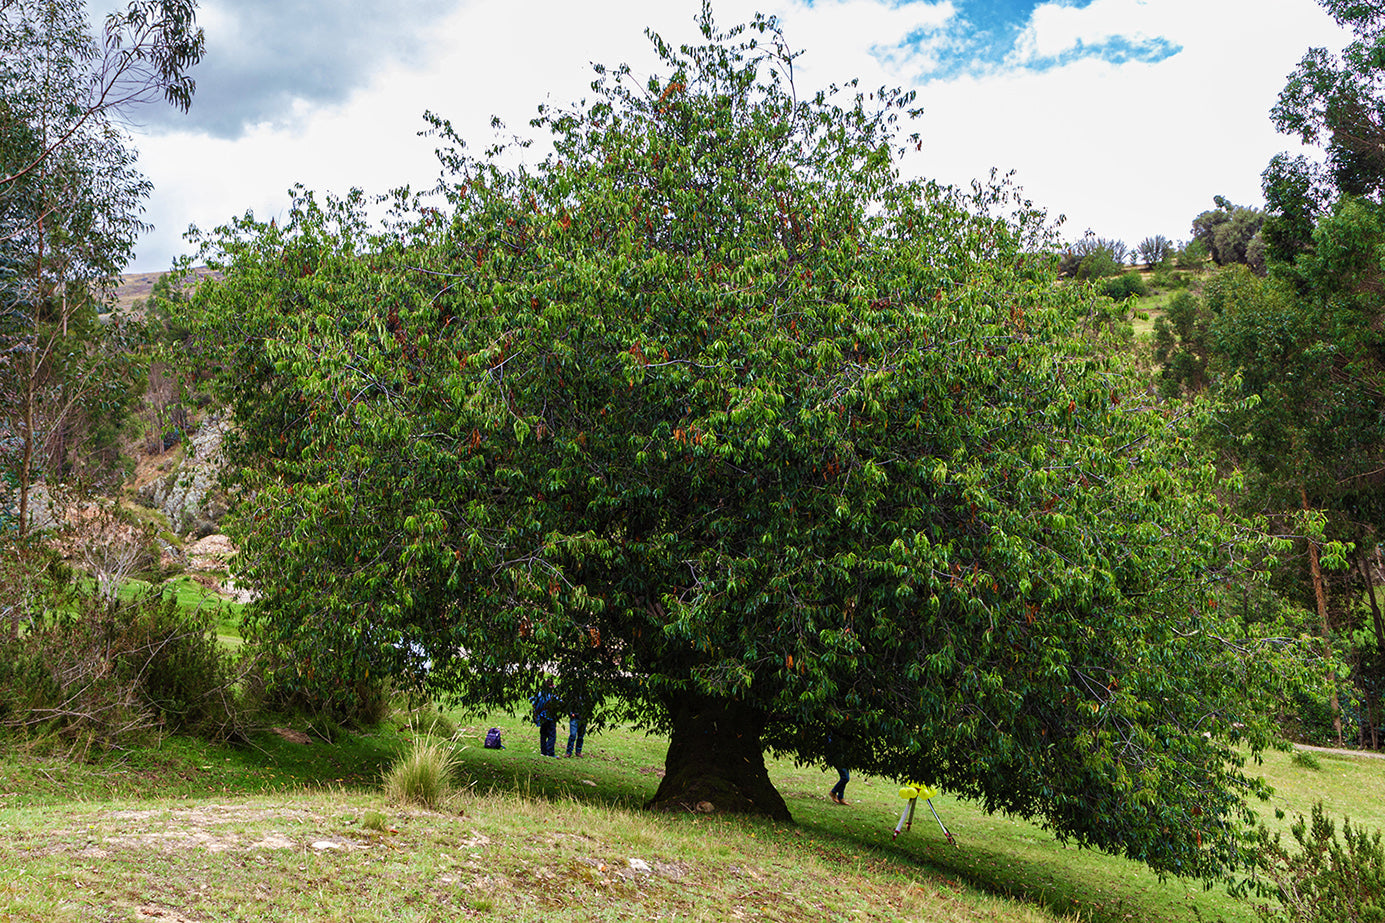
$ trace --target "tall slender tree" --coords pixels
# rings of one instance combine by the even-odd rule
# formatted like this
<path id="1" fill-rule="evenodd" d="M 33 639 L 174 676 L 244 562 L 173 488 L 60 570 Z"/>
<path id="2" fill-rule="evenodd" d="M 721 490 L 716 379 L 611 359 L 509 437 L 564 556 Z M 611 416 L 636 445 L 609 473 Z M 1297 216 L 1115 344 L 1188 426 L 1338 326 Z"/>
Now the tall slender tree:
<path id="1" fill-rule="evenodd" d="M 91 34 L 84 3 L 71 0 L 8 0 L 0 8 L 0 296 L 0 410 L 5 426 L 3 460 L 16 497 L 12 518 L 22 536 L 30 528 L 32 487 L 42 475 L 60 475 L 68 468 L 70 443 L 76 420 L 109 414 L 123 401 L 120 377 L 100 371 L 119 351 L 113 338 L 120 331 L 100 328 L 96 320 L 114 276 L 127 264 L 143 224 L 140 212 L 151 186 L 135 169 L 135 154 L 117 123 L 136 106 L 160 97 L 185 110 L 195 87 L 185 71 L 201 57 L 202 43 L 191 0 L 138 0 L 107 19 L 101 43 Z"/>
<path id="2" fill-rule="evenodd" d="M 1297 315 L 1292 324 L 1302 332 L 1296 351 L 1279 370 L 1261 370 L 1305 398 L 1292 414 L 1298 450 L 1278 471 L 1301 486 L 1300 503 L 1326 512 L 1338 537 L 1356 544 L 1363 554 L 1376 545 L 1385 526 L 1385 373 L 1385 318 L 1380 299 L 1385 283 L 1381 268 L 1385 253 L 1385 99 L 1381 89 L 1385 68 L 1385 7 L 1356 0 L 1319 0 L 1321 4 L 1353 38 L 1339 55 L 1322 48 L 1310 48 L 1289 78 L 1270 116 L 1281 131 L 1326 149 L 1323 163 L 1284 154 L 1274 158 L 1262 177 L 1269 213 L 1264 232 L 1273 275 L 1292 291 Z M 1365 636 L 1373 639 L 1377 653 L 1355 652 L 1358 660 L 1379 665 L 1385 641 L 1378 624 Z M 1358 568 L 1350 573 L 1365 582 L 1364 596 L 1375 599 L 1370 568 Z M 1247 314 L 1248 338 L 1263 314 Z M 1324 631 L 1334 607 L 1322 600 Z M 1314 571 L 1314 587 L 1325 595 L 1323 576 Z M 1292 380 L 1290 369 L 1311 369 Z"/>

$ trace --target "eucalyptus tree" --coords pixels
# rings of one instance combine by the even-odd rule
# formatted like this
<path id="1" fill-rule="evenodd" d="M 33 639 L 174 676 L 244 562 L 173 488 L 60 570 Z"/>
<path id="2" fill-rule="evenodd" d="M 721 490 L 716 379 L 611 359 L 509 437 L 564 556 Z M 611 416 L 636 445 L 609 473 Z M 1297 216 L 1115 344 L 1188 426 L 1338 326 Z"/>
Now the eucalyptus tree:
<path id="1" fill-rule="evenodd" d="M 671 737 L 655 808 L 695 805 L 789 817 L 765 769 L 765 751 L 821 763 L 828 744 L 853 768 L 902 779 L 927 779 L 993 809 L 1041 819 L 1063 836 L 1185 875 L 1217 875 L 1239 860 L 1236 827 L 1253 783 L 1240 773 L 1235 741 L 1263 742 L 1264 721 L 1246 701 L 1265 663 L 1231 656 L 1219 639 L 1217 601 L 1238 553 L 1184 419 L 1152 399 L 1109 336 L 1108 310 L 1086 287 L 1057 284 L 1046 218 L 1001 180 L 959 190 L 901 176 L 913 94 L 839 89 L 803 94 L 773 18 L 718 34 L 704 8 L 704 44 L 675 48 L 651 35 L 665 70 L 639 82 L 627 68 L 598 68 L 591 103 L 541 110 L 532 124 L 549 135 L 536 164 L 499 147 L 473 157 L 444 118 L 430 118 L 444 168 L 442 199 L 416 206 L 401 192 L 386 229 L 373 231 L 364 194 L 324 201 L 300 191 L 286 221 L 238 220 L 207 237 L 203 254 L 221 275 L 200 285 L 191 303 L 204 344 L 219 344 L 220 393 L 232 409 L 239 575 L 258 590 L 247 630 L 277 654 L 279 688 L 341 704 L 381 675 L 422 684 L 477 709 L 520 703 L 547 672 L 601 705 L 600 720 L 628 720 Z"/>
<path id="2" fill-rule="evenodd" d="M 5 427 L 1 460 L 17 501 L 6 513 L 21 535 L 30 528 L 30 488 L 44 473 L 60 475 L 68 466 L 68 444 L 78 417 L 90 420 L 117 414 L 129 397 L 129 386 L 106 365 L 122 351 L 119 343 L 96 323 L 110 281 L 129 262 L 137 236 L 146 228 L 140 216 L 151 185 L 135 168 L 135 153 L 119 124 L 138 105 L 161 97 L 182 110 L 189 106 L 194 84 L 185 71 L 201 57 L 202 41 L 191 0 L 139 0 L 107 18 L 100 43 L 91 33 L 85 3 L 72 0 L 7 0 L 0 7 L 0 415 Z"/>
<path id="3" fill-rule="evenodd" d="M 1163 235 L 1154 235 L 1143 239 L 1137 247 L 1138 254 L 1144 261 L 1147 268 L 1152 269 L 1165 263 L 1173 254 L 1174 246 L 1170 240 Z"/>

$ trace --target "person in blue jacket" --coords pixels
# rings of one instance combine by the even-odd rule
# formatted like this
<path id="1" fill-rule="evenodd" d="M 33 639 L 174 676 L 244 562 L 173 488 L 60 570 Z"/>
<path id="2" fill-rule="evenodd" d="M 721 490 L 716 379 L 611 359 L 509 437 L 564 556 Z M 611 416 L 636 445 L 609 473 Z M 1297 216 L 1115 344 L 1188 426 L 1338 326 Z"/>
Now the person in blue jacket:
<path id="1" fill-rule="evenodd" d="M 541 756 L 556 757 L 555 749 L 556 743 L 556 723 L 559 709 L 559 705 L 551 679 L 545 678 L 541 688 L 530 700 L 533 705 L 533 718 L 539 729 L 539 737 Z"/>

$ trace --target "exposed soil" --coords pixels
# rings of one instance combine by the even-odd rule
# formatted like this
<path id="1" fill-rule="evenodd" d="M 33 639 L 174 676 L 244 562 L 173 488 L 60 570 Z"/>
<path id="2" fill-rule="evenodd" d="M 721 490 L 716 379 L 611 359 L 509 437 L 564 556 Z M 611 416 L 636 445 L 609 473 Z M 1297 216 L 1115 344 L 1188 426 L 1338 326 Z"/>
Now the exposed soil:
<path id="1" fill-rule="evenodd" d="M 1314 752 L 1345 756 L 1355 756 L 1376 759 L 1385 759 L 1385 752 L 1378 751 L 1325 747 L 1296 743 L 1293 748 Z"/>
<path id="2" fill-rule="evenodd" d="M 322 851 L 369 848 L 373 839 L 368 835 L 358 839 L 317 832 L 339 823 L 308 811 L 286 806 L 269 808 L 230 804 L 207 804 L 193 807 L 109 812 L 103 815 L 77 818 L 88 823 L 85 830 L 56 830 L 44 837 L 52 843 L 37 850 L 42 856 L 66 853 L 85 858 L 107 858 L 114 852 L 133 849 L 150 849 L 165 853 L 200 850 L 212 853 L 294 849 Z"/>

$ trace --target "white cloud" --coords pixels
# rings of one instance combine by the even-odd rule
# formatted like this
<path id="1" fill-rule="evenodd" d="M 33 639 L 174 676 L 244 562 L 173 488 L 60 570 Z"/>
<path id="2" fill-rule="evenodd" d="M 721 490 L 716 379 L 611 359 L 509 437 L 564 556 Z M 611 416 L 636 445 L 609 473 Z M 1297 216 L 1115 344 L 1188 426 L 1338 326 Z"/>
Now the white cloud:
<path id="1" fill-rule="evenodd" d="M 1066 230 L 1074 237 L 1086 228 L 1133 243 L 1150 233 L 1185 238 L 1192 218 L 1218 193 L 1245 204 L 1259 204 L 1259 174 L 1274 153 L 1295 145 L 1274 132 L 1267 115 L 1286 76 L 1310 44 L 1341 44 L 1341 33 L 1312 0 L 1282 0 L 1271 17 L 1257 0 L 1097 0 L 1084 9 L 1044 5 L 1031 24 L 1033 54 L 1056 58 L 1080 40 L 1091 45 L 1110 35 L 1162 36 L 1182 50 L 1156 63 L 1077 59 L 1042 71 L 1013 69 L 943 80 L 926 78 L 927 37 L 958 18 L 959 4 L 873 1 L 724 0 L 714 10 L 721 25 L 747 21 L 758 8 L 780 17 L 790 44 L 805 51 L 795 65 L 800 94 L 859 76 L 862 89 L 901 85 L 918 87 L 925 147 L 904 168 L 959 184 L 985 175 L 992 166 L 1018 170 L 1018 180 L 1036 202 L 1069 218 Z M 674 43 L 699 40 L 694 23 L 700 0 L 652 4 L 627 0 L 591 0 L 583 5 L 547 0 L 470 0 L 421 27 L 420 54 L 374 61 L 357 89 L 330 103 L 300 102 L 287 124 L 264 123 L 233 142 L 184 132 L 136 138 L 143 168 L 156 185 L 148 216 L 159 228 L 141 244 L 137 269 L 161 269 L 183 248 L 178 236 L 190 221 L 208 228 L 252 208 L 261 218 L 283 213 L 292 183 L 340 193 L 355 185 L 379 193 L 399 184 L 428 185 L 436 178 L 431 141 L 417 137 L 425 108 L 450 118 L 477 149 L 492 140 L 488 120 L 493 113 L 521 131 L 540 102 L 567 103 L 590 94 L 590 62 L 629 63 L 641 75 L 655 66 L 643 28 L 648 25 Z"/>
<path id="2" fill-rule="evenodd" d="M 1054 58 L 1081 41 L 1092 45 L 1117 34 L 1163 37 L 1181 47 L 1178 53 L 1154 63 L 1133 61 L 1117 65 L 1089 57 L 1041 72 L 1022 70 L 927 84 L 920 94 L 925 106 L 923 171 L 952 182 L 963 182 L 990 166 L 1017 169 L 1017 178 L 1035 201 L 1069 218 L 1064 233 L 1073 238 L 1087 229 L 1132 243 L 1158 232 L 1175 239 L 1187 238 L 1192 220 L 1218 193 L 1242 204 L 1261 205 L 1259 175 L 1275 152 L 1297 147 L 1292 139 L 1276 134 L 1267 116 L 1288 74 L 1310 44 L 1339 45 L 1342 34 L 1312 0 L 1279 4 L 1271 17 L 1255 2 L 1098 0 L 1085 9 L 1042 6 L 1031 30 L 1035 52 Z"/>
<path id="3" fill-rule="evenodd" d="M 1096 0 L 1089 6 L 1081 8 L 1055 3 L 1046 3 L 1035 9 L 1029 24 L 1020 34 L 1008 62 L 1018 66 L 1057 58 L 1081 46 L 1098 46 L 1117 38 L 1140 40 L 1162 37 L 1156 22 L 1154 32 L 1149 29 L 1151 4 L 1141 0 Z"/>

